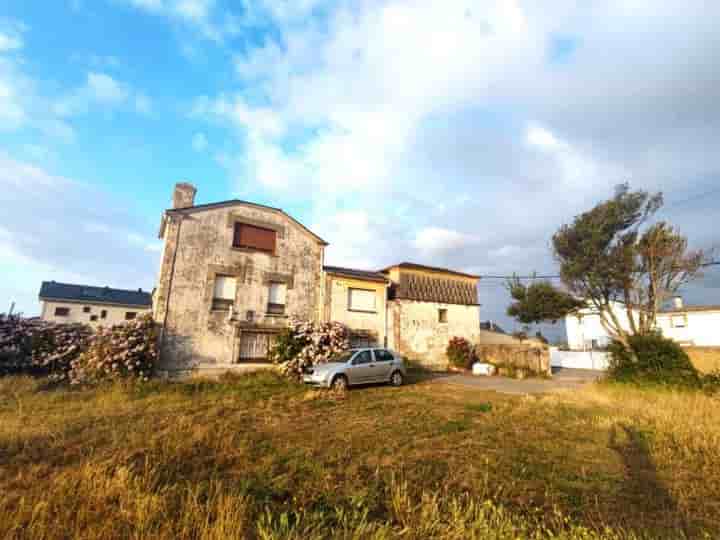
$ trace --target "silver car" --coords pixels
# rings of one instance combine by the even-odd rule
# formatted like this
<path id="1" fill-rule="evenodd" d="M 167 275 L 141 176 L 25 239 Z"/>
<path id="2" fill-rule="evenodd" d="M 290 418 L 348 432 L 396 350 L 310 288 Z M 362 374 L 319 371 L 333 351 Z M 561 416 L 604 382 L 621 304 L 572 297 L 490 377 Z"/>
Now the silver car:
<path id="1" fill-rule="evenodd" d="M 347 351 L 325 363 L 314 366 L 306 369 L 303 375 L 304 382 L 313 386 L 340 389 L 344 389 L 351 385 L 370 383 L 387 382 L 395 386 L 402 385 L 406 375 L 406 369 L 402 359 L 391 350 L 380 348 L 360 348 Z"/>

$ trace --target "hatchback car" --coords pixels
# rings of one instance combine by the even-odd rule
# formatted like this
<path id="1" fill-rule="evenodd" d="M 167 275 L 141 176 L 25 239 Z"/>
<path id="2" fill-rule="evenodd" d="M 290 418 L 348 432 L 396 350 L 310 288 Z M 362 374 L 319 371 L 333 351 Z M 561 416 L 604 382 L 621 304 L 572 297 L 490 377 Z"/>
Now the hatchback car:
<path id="1" fill-rule="evenodd" d="M 313 386 L 340 389 L 344 389 L 350 385 L 385 382 L 398 386 L 403 384 L 406 374 L 406 369 L 401 357 L 390 350 L 382 348 L 360 348 L 347 351 L 325 363 L 314 366 L 305 370 L 303 376 L 304 382 Z"/>

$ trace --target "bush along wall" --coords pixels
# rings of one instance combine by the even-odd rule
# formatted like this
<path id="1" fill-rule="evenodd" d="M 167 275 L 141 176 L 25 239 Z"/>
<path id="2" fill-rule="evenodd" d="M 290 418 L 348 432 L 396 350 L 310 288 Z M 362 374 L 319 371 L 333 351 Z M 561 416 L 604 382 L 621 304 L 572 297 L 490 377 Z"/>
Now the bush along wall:
<path id="1" fill-rule="evenodd" d="M 450 365 L 456 368 L 463 369 L 472 369 L 472 365 L 477 360 L 471 343 L 466 339 L 462 337 L 452 337 L 449 341 L 446 352 Z"/>
<path id="2" fill-rule="evenodd" d="M 19 373 L 38 375 L 51 375 L 58 378 L 66 378 L 72 363 L 86 348 L 93 332 L 88 326 L 80 324 L 56 324 L 36 319 L 28 319 L 17 316 L 0 315 L 0 375 Z"/>
<path id="3" fill-rule="evenodd" d="M 45 376 L 57 381 L 68 381 L 74 384 L 88 383 L 117 378 L 132 378 L 146 380 L 152 375 L 158 356 L 157 349 L 157 326 L 148 314 L 127 323 L 106 328 L 100 327 L 95 333 L 89 326 L 78 324 L 57 324 L 35 319 L 28 319 L 0 314 L 0 375 L 20 373 Z"/>
<path id="4" fill-rule="evenodd" d="M 614 380 L 690 385 L 697 385 L 700 381 L 700 376 L 686 353 L 679 344 L 656 333 L 630 336 L 628 346 L 616 341 L 609 346 L 610 358 L 609 373 Z"/>

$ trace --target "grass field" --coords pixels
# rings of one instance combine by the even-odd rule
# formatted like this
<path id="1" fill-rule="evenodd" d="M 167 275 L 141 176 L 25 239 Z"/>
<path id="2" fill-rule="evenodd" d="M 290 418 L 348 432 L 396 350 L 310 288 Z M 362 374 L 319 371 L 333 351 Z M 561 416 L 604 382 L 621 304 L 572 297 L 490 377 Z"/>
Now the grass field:
<path id="1" fill-rule="evenodd" d="M 267 373 L 213 382 L 151 383 L 135 387 L 118 385 L 89 390 L 43 389 L 41 382 L 27 378 L 0 378 L 0 538 L 146 539 L 161 538 L 307 538 L 715 538 L 720 534 L 720 400 L 702 394 L 633 389 L 617 386 L 593 386 L 578 392 L 540 397 L 512 397 L 428 381 L 399 388 L 373 387 L 352 390 L 344 395 L 312 391 Z"/>

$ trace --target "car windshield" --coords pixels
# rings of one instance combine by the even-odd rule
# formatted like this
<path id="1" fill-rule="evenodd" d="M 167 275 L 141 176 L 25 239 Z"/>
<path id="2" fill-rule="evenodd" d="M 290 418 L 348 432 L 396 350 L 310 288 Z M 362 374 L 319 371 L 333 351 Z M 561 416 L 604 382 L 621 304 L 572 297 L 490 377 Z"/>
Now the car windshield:
<path id="1" fill-rule="evenodd" d="M 344 352 L 339 354 L 331 358 L 330 358 L 329 362 L 345 363 L 349 361 L 353 355 L 355 351 L 346 351 Z"/>

